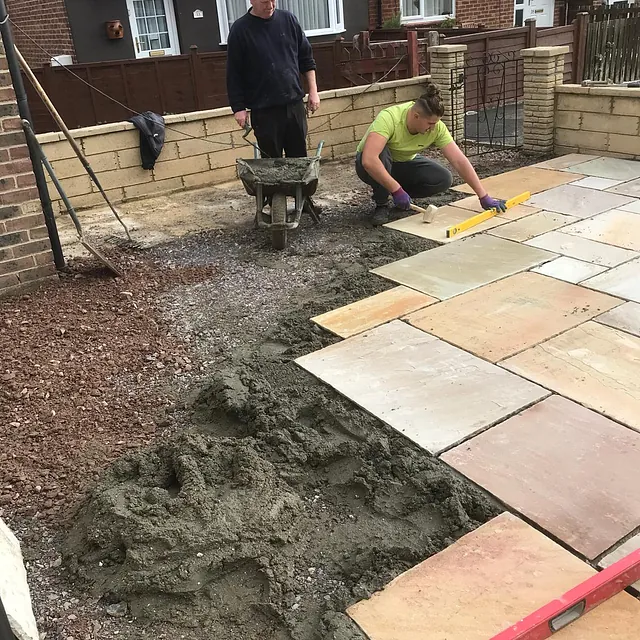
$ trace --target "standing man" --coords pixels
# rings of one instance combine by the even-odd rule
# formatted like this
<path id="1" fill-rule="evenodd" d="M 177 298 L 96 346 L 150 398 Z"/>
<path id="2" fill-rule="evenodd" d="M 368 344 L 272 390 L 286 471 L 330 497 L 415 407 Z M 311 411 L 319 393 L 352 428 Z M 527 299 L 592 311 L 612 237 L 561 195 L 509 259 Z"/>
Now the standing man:
<path id="1" fill-rule="evenodd" d="M 263 157 L 280 158 L 284 154 L 288 157 L 307 157 L 307 128 L 306 111 L 303 99 L 305 94 L 300 81 L 300 74 L 305 75 L 309 88 L 308 110 L 313 113 L 319 108 L 320 102 L 316 80 L 316 66 L 311 46 L 295 16 L 288 11 L 276 9 L 276 0 L 251 0 L 251 10 L 233 24 L 228 39 L 227 83 L 228 95 L 235 118 L 240 127 L 244 128 L 248 121 L 248 110 L 251 110 L 251 123 Z"/>

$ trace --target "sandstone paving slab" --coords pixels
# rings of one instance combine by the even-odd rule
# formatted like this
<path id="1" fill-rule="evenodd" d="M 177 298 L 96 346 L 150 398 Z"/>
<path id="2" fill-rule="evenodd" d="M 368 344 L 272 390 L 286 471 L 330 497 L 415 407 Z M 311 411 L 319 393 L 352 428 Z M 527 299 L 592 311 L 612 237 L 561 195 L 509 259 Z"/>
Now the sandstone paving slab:
<path id="1" fill-rule="evenodd" d="M 559 334 L 621 304 L 619 299 L 603 295 L 597 295 L 582 287 L 538 274 L 529 272 L 512 276 L 409 315 L 407 319 L 412 325 L 492 362 L 497 362 Z"/>
<path id="2" fill-rule="evenodd" d="M 628 181 L 640 178 L 640 162 L 609 157 L 602 157 L 568 168 L 567 171 L 588 176 Z"/>
<path id="3" fill-rule="evenodd" d="M 640 358 L 640 338 L 596 322 L 590 321 L 565 333 L 502 362 L 504 368 L 623 423 L 636 430 L 640 430 L 640 377 L 638 373 Z"/>
<path id="4" fill-rule="evenodd" d="M 562 256 L 539 267 L 535 267 L 532 271 L 544 275 L 568 282 L 576 284 L 606 271 L 607 267 L 601 266 L 564 256 Z"/>
<path id="5" fill-rule="evenodd" d="M 636 198 L 640 198 L 640 179 L 635 179 L 637 180 L 630 181 L 608 189 L 608 193 L 622 194 Z"/>
<path id="6" fill-rule="evenodd" d="M 640 549 L 640 535 L 636 535 L 625 542 L 616 549 L 602 558 L 598 564 L 598 567 L 604 569 L 621 560 L 630 554 Z M 637 591 L 640 591 L 640 581 L 638 581 L 631 586 Z"/>
<path id="7" fill-rule="evenodd" d="M 595 318 L 597 322 L 626 332 L 636 336 L 640 337 L 640 304 L 633 302 L 628 302 L 611 310 Z"/>
<path id="8" fill-rule="evenodd" d="M 587 218 L 606 211 L 628 204 L 633 200 L 629 197 L 575 186 L 570 184 L 561 186 L 532 196 L 530 202 L 532 206 L 537 206 L 545 210 L 571 215 L 580 218 Z"/>
<path id="9" fill-rule="evenodd" d="M 623 183 L 625 181 L 619 180 L 614 180 L 606 178 L 592 177 L 586 177 L 572 183 L 575 186 L 604 191 Z"/>
<path id="10" fill-rule="evenodd" d="M 503 225 L 497 228 L 492 229 L 489 233 L 496 236 L 515 241 L 523 242 L 541 234 L 557 229 L 570 224 L 578 220 L 576 217 L 558 213 L 546 211 L 539 212 Z"/>
<path id="11" fill-rule="evenodd" d="M 463 351 L 401 321 L 394 321 L 298 359 L 296 363 L 369 412 L 431 453 L 439 453 L 547 396 L 547 391 L 504 370 Z"/>
<path id="12" fill-rule="evenodd" d="M 640 200 L 636 199 L 630 203 L 622 206 L 620 208 L 621 210 L 628 211 L 633 213 L 640 214 Z"/>
<path id="13" fill-rule="evenodd" d="M 637 259 L 621 265 L 604 273 L 589 279 L 583 282 L 582 286 L 588 287 L 606 293 L 631 301 L 640 302 L 640 259 Z"/>
<path id="14" fill-rule="evenodd" d="M 504 513 L 398 577 L 381 591 L 349 608 L 347 612 L 371 640 L 487 640 L 591 577 L 596 571 L 538 531 L 511 514 Z M 560 640 L 636 640 L 639 620 L 640 602 L 627 593 L 620 593 L 598 607 L 557 634 Z"/>
<path id="15" fill-rule="evenodd" d="M 560 230 L 564 233 L 640 252 L 640 215 L 625 211 L 616 209 L 599 214 L 591 218 L 564 227 Z"/>
<path id="16" fill-rule="evenodd" d="M 636 252 L 584 238 L 573 236 L 556 231 L 552 231 L 527 241 L 524 244 L 536 247 L 579 260 L 607 267 L 614 267 L 638 257 Z"/>
<path id="17" fill-rule="evenodd" d="M 442 460 L 485 489 L 505 504 L 589 559 L 595 559 L 640 526 L 640 434 L 601 415 L 560 396 L 552 396 L 444 454 Z"/>
<path id="18" fill-rule="evenodd" d="M 445 245 L 375 269 L 373 273 L 412 288 L 439 299 L 447 299 L 516 273 L 524 271 L 557 257 L 555 253 L 498 238 L 482 234 L 458 242 Z"/>
<path id="19" fill-rule="evenodd" d="M 367 298 L 331 311 L 313 318 L 311 320 L 325 329 L 343 338 L 352 336 L 390 321 L 437 302 L 436 299 L 406 287 L 399 286 Z"/>
<path id="20" fill-rule="evenodd" d="M 509 199 L 528 191 L 535 194 L 576 180 L 575 174 L 568 173 L 563 171 L 556 171 L 530 166 L 486 178 L 482 182 L 490 195 L 496 198 Z M 452 188 L 463 193 L 473 193 L 473 189 L 468 184 L 464 184 Z M 530 200 L 528 204 L 535 206 Z"/>
<path id="21" fill-rule="evenodd" d="M 512 207 L 506 211 L 498 214 L 497 218 L 505 218 L 508 220 L 516 220 L 521 218 L 538 212 L 540 209 L 523 204 Z M 468 217 L 470 217 L 475 213 L 480 213 L 484 210 L 476 196 L 471 196 L 473 197 L 464 198 L 451 203 L 450 206 L 465 209 L 472 212 Z"/>
<path id="22" fill-rule="evenodd" d="M 599 158 L 600 156 L 572 153 L 573 154 L 568 154 L 533 165 L 540 168 L 556 170 L 563 170 Z"/>
<path id="23" fill-rule="evenodd" d="M 445 244 L 460 240 L 506 223 L 506 220 L 496 216 L 450 238 L 446 237 L 446 230 L 453 225 L 459 224 L 475 214 L 463 209 L 447 206 L 439 208 L 434 220 L 430 223 L 424 223 L 422 214 L 406 217 L 384 225 L 385 227 L 429 239 Z"/>

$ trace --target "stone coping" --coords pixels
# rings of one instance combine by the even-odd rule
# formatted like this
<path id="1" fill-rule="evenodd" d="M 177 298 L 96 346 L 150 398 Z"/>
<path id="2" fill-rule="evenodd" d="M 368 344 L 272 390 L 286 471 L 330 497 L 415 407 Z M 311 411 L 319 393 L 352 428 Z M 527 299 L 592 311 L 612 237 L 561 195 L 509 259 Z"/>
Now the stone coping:
<path id="1" fill-rule="evenodd" d="M 522 57 L 537 57 L 546 58 L 569 54 L 570 50 L 569 46 L 557 46 L 539 47 L 524 49 L 520 51 Z"/>
<path id="2" fill-rule="evenodd" d="M 617 97 L 637 98 L 640 99 L 640 89 L 621 86 L 602 86 L 584 87 L 580 85 L 572 84 L 556 85 L 556 92 L 561 93 L 570 94 L 591 95 Z"/>
<path id="3" fill-rule="evenodd" d="M 364 85 L 320 92 L 321 101 L 344 97 L 356 96 L 365 92 L 370 93 L 386 89 L 398 87 L 423 84 L 431 78 L 430 74 L 411 78 L 395 80 L 375 84 L 370 87 Z M 230 107 L 222 107 L 222 108 L 164 116 L 166 125 L 172 125 L 180 123 L 211 119 L 221 117 L 227 117 L 233 115 Z M 74 137 L 83 138 L 130 130 L 134 130 L 135 126 L 131 123 L 125 121 L 82 128 L 73 130 Z M 66 140 L 63 132 L 51 132 L 37 135 L 39 142 L 43 144 Z"/>

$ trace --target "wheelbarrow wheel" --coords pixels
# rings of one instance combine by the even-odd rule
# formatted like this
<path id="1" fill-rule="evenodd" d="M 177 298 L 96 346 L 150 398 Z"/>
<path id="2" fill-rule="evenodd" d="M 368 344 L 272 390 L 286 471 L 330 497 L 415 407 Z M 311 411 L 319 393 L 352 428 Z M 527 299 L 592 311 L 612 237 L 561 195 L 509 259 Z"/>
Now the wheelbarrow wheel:
<path id="1" fill-rule="evenodd" d="M 271 224 L 282 224 L 287 222 L 287 197 L 283 194 L 277 193 L 273 195 L 271 207 Z M 271 232 L 272 238 L 272 246 L 278 250 L 282 250 L 286 248 L 287 244 L 287 232 L 286 228 L 281 230 L 274 230 Z"/>

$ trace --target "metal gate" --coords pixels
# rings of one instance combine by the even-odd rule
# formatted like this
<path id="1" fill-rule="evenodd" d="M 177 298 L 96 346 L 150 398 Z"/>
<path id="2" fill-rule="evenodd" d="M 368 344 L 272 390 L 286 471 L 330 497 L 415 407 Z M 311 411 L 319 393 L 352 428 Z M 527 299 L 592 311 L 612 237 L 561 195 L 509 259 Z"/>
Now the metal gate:
<path id="1" fill-rule="evenodd" d="M 451 87 L 452 135 L 467 156 L 471 156 L 503 150 L 520 148 L 523 140 L 523 62 L 516 51 L 484 54 L 481 58 L 467 58 L 464 68 L 451 70 Z"/>

